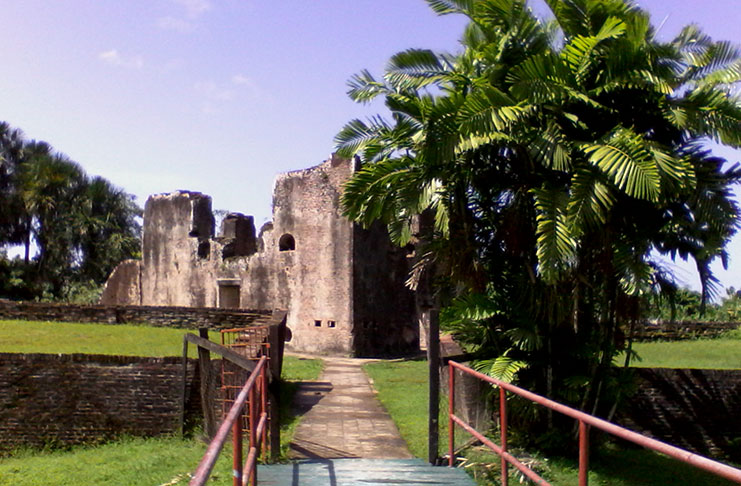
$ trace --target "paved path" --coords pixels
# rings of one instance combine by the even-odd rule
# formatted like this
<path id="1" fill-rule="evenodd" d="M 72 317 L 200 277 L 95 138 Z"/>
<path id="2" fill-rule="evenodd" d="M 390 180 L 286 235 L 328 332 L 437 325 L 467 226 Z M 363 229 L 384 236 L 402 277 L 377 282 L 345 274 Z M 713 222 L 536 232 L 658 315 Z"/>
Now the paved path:
<path id="1" fill-rule="evenodd" d="M 324 370 L 318 381 L 306 383 L 299 389 L 296 401 L 299 411 L 303 416 L 294 436 L 291 446 L 292 457 L 299 459 L 325 459 L 348 458 L 383 459 L 404 459 L 413 458 L 390 417 L 382 407 L 361 367 L 365 360 L 345 358 L 324 358 Z"/>

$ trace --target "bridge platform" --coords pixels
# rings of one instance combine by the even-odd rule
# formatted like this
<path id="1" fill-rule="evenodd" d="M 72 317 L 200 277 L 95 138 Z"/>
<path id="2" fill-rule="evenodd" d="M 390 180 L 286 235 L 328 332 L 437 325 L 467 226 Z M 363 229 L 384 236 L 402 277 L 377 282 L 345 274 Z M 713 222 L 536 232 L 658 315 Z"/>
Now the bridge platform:
<path id="1" fill-rule="evenodd" d="M 453 486 L 474 486 L 475 482 L 461 469 L 430 465 L 420 459 L 316 459 L 312 460 L 301 460 L 290 464 L 264 465 L 258 466 L 258 485 L 283 486 L 387 486 L 391 485 L 420 486 L 446 485 Z"/>

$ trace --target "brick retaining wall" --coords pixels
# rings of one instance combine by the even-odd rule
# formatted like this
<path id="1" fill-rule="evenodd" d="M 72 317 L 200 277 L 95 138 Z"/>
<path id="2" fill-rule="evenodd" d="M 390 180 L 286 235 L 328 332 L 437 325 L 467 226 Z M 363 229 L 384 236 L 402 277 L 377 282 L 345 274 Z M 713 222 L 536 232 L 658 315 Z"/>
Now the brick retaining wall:
<path id="1" fill-rule="evenodd" d="M 727 458 L 735 462 L 741 461 L 741 370 L 731 370 L 636 368 L 638 390 L 625 405 L 619 415 L 618 422 L 628 428 L 697 453 Z"/>
<path id="2" fill-rule="evenodd" d="M 172 307 L 162 306 L 110 306 L 98 305 L 88 306 L 67 304 L 11 301 L 0 299 L 0 319 L 16 319 L 46 321 L 91 322 L 115 324 L 120 323 L 140 323 L 154 326 L 196 329 L 202 327 L 217 328 L 248 327 L 256 325 L 266 325 L 271 319 L 272 311 L 211 308 Z"/>
<path id="3" fill-rule="evenodd" d="M 683 321 L 667 322 L 645 322 L 636 327 L 634 338 L 637 341 L 651 341 L 664 340 L 671 341 L 702 338 L 712 338 L 717 337 L 726 332 L 740 327 L 741 323 L 737 322 L 707 322 Z"/>
<path id="4" fill-rule="evenodd" d="M 0 352 L 0 451 L 11 449 L 20 445 L 35 446 L 72 444 L 109 439 L 123 434 L 145 436 L 177 432 L 180 427 L 180 419 L 182 384 L 181 359 L 175 357 L 155 358 L 91 355 L 10 354 Z M 200 405 L 197 360 L 189 360 L 187 378 L 186 417 L 200 417 Z"/>

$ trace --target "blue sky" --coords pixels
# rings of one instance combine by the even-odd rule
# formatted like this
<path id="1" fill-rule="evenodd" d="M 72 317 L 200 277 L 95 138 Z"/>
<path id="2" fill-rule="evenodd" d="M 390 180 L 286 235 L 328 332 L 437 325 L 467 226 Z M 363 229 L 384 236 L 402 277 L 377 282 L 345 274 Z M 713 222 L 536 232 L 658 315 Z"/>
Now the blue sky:
<path id="1" fill-rule="evenodd" d="M 347 78 L 364 68 L 380 73 L 391 54 L 413 46 L 455 52 L 464 23 L 460 17 L 436 17 L 422 0 L 282 0 L 271 2 L 252 0 L 58 0 L 20 0 L 5 2 L 0 20 L 0 57 L 4 67 L 0 82 L 0 119 L 24 130 L 28 138 L 47 141 L 83 166 L 89 173 L 102 175 L 135 195 L 142 206 L 148 195 L 180 189 L 196 190 L 212 195 L 215 208 L 254 214 L 258 226 L 269 218 L 273 177 L 276 173 L 315 165 L 331 154 L 334 134 L 350 119 L 375 114 L 380 107 L 356 105 L 345 96 Z M 741 42 L 741 0 L 641 0 L 637 3 L 651 12 L 654 25 L 663 24 L 660 35 L 670 39 L 685 24 L 696 22 L 715 38 Z M 733 262 L 730 272 L 717 271 L 724 284 L 741 287 L 741 239 L 732 245 Z M 691 270 L 678 269 L 678 277 L 695 286 Z M 741 157 L 738 152 L 725 151 L 721 154 L 737 162 Z"/>

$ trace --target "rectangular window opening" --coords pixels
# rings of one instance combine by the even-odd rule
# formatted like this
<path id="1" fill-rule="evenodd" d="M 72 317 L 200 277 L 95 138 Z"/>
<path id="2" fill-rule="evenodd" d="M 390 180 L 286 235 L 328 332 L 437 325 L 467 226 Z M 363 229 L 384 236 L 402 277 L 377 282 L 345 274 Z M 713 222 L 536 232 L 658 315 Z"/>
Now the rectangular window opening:
<path id="1" fill-rule="evenodd" d="M 321 327 L 322 321 L 320 320 L 315 320 L 314 322 L 314 326 L 317 327 Z"/>
<path id="2" fill-rule="evenodd" d="M 327 323 L 327 327 L 330 328 L 335 328 L 336 326 L 336 321 L 330 320 Z"/>

